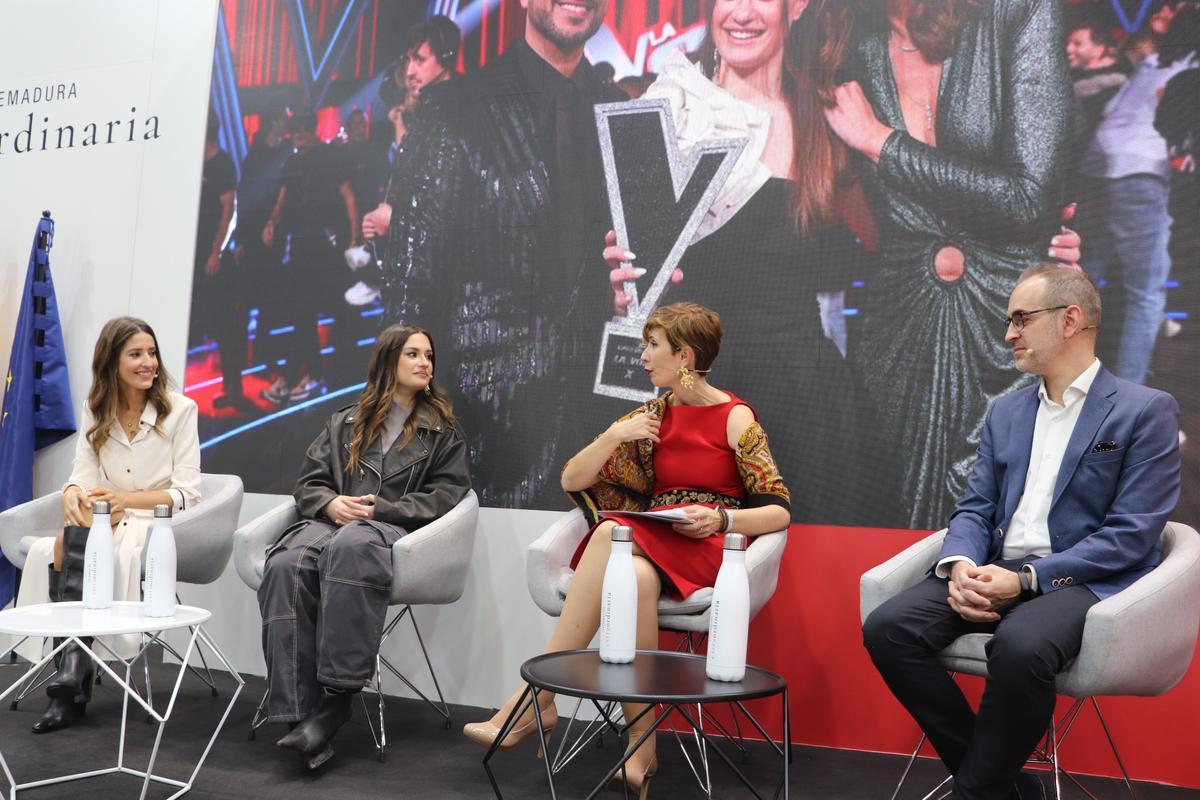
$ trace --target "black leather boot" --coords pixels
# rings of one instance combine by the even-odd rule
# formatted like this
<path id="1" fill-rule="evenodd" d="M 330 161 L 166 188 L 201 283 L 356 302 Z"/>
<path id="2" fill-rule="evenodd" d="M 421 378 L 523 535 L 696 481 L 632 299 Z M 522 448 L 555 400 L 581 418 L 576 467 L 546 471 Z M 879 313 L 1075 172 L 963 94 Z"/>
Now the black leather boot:
<path id="1" fill-rule="evenodd" d="M 32 728 L 34 734 L 46 733 L 66 727 L 83 718 L 86 708 L 86 703 L 90 701 L 95 667 L 90 657 L 78 646 L 70 643 L 56 658 L 57 674 L 45 689 L 51 700 L 46 710 Z M 53 603 L 82 600 L 83 566 L 88 528 L 80 526 L 66 526 L 64 530 L 63 563 L 61 572 L 50 567 L 50 595 Z M 82 639 L 90 647 L 91 639 Z M 56 648 L 61 640 L 55 640 Z"/>
<path id="2" fill-rule="evenodd" d="M 334 753 L 330 743 L 338 731 L 349 719 L 352 714 L 352 701 L 357 692 L 326 692 L 316 711 L 311 714 L 293 730 L 278 741 L 277 746 L 298 750 L 306 757 L 308 770 L 316 770 L 330 759 Z"/>

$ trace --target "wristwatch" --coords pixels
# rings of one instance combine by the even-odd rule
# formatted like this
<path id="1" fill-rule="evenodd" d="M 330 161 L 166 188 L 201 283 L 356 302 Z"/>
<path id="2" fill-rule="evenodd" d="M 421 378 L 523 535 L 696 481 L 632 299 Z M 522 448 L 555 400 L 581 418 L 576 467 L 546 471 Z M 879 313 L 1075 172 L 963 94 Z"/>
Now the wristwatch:
<path id="1" fill-rule="evenodd" d="M 1022 568 L 1018 570 L 1018 576 L 1020 588 L 1019 600 L 1023 602 L 1032 599 L 1037 596 L 1037 592 L 1033 589 L 1031 576 L 1028 570 Z"/>

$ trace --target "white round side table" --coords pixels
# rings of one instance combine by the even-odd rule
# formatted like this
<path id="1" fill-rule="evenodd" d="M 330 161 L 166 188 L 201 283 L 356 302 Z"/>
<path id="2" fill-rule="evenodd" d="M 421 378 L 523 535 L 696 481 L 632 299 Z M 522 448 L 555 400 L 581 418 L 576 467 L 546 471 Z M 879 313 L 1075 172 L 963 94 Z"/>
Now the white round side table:
<path id="1" fill-rule="evenodd" d="M 180 797 L 189 791 L 244 685 L 244 681 L 202 627 L 211 617 L 210 611 L 180 604 L 172 617 L 149 617 L 144 614 L 141 601 L 115 602 L 112 608 L 103 610 L 84 609 L 81 602 L 50 603 L 20 607 L 0 611 L 0 633 L 14 636 L 15 643 L 0 655 L 0 661 L 30 637 L 43 637 L 63 640 L 46 656 L 34 664 L 0 695 L 0 703 L 41 672 L 63 648 L 72 643 L 80 647 L 124 693 L 116 765 L 108 768 L 18 784 L 0 748 L 0 770 L 10 787 L 9 800 L 16 800 L 18 791 L 109 774 L 120 773 L 142 778 L 141 799 L 145 798 L 151 780 L 178 788 L 167 800 Z M 199 760 L 185 781 L 154 774 L 154 767 L 166 722 L 170 719 L 188 662 L 199 641 L 210 648 L 237 685 Z M 165 631 L 185 628 L 190 631 L 187 649 L 183 654 L 167 705 L 161 713 L 133 687 L 132 676 L 134 666 Z M 131 699 L 143 708 L 159 727 L 145 771 L 126 766 L 124 757 L 129 705 Z M 82 639 L 119 634 L 138 634 L 142 636 L 142 648 L 129 660 L 118 658 L 99 638 L 89 647 Z M 120 675 L 105 662 L 105 657 L 124 666 L 124 676 Z"/>

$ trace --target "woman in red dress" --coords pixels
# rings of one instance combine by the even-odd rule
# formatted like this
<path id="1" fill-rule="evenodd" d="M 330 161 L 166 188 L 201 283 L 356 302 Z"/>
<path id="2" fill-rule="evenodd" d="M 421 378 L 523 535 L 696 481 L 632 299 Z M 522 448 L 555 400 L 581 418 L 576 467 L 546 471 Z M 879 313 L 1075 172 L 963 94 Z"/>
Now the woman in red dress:
<path id="1" fill-rule="evenodd" d="M 752 408 L 731 393 L 714 388 L 705 378 L 718 352 L 722 330 L 717 313 L 694 303 L 677 303 L 656 309 L 644 324 L 642 364 L 654 386 L 668 391 L 619 419 L 564 466 L 561 483 L 594 525 L 571 562 L 575 570 L 561 615 L 546 652 L 587 647 L 599 627 L 602 578 L 609 558 L 612 526 L 623 523 L 634 529 L 634 560 L 638 583 L 638 649 L 655 649 L 658 643 L 657 601 L 663 591 L 680 600 L 700 588 L 713 586 L 722 560 L 722 533 L 731 529 L 750 536 L 785 529 L 790 521 L 789 495 Z M 654 741 L 642 745 L 626 764 L 629 785 L 644 798 L 656 766 Z M 482 745 L 491 746 L 520 695 L 518 691 L 489 721 L 465 725 L 463 734 Z M 612 512 L 680 508 L 687 521 L 669 523 Z M 511 749 L 537 729 L 530 708 L 501 744 Z M 556 720 L 552 695 L 542 693 L 543 725 L 553 726 Z M 636 746 L 653 720 L 648 713 L 630 732 L 630 750 Z M 623 710 L 626 720 L 635 719 L 645 706 L 625 703 Z M 599 521 L 599 511 L 609 512 Z"/>

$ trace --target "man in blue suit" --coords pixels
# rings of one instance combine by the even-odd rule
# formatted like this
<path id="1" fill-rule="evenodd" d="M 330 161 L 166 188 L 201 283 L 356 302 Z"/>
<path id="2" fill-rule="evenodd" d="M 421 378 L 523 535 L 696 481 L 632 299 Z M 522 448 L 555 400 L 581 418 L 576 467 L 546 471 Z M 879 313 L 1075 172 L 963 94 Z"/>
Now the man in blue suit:
<path id="1" fill-rule="evenodd" d="M 1021 767 L 1047 728 L 1055 705 L 1055 676 L 1079 653 L 1086 614 L 1093 604 L 1125 588 L 1159 564 L 1159 537 L 1179 497 L 1178 407 L 1171 395 L 1115 377 L 1094 357 L 1101 310 L 1098 292 L 1086 274 L 1045 265 L 1024 272 L 1008 303 L 1005 340 L 1012 348 L 1017 369 L 1042 377 L 1038 384 L 996 399 L 989 410 L 967 490 L 953 513 L 937 565 L 927 579 L 879 607 L 864 623 L 864 643 L 892 692 L 920 724 L 954 778 L 953 797 L 962 800 L 1026 800 L 1045 797 L 1044 785 Z M 989 677 L 977 715 L 937 659 L 938 652 L 966 633 L 993 633 L 987 649 Z"/>

